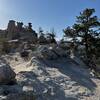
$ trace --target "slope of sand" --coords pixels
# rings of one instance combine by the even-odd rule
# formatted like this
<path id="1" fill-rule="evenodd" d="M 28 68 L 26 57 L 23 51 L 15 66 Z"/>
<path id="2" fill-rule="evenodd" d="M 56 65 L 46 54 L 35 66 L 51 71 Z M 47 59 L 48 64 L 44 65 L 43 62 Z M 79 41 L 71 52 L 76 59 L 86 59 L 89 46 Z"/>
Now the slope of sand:
<path id="1" fill-rule="evenodd" d="M 100 80 L 92 76 L 89 71 L 80 65 L 76 63 L 72 60 L 68 58 L 60 58 L 57 60 L 52 60 L 50 61 L 41 59 L 34 58 L 30 61 L 26 61 L 21 58 L 19 58 L 21 57 L 17 54 L 14 55 L 5 57 L 12 67 L 17 74 L 16 78 L 19 84 L 25 88 L 29 90 L 33 90 L 36 95 L 37 95 L 37 100 L 100 100 Z M 18 61 L 15 61 L 16 56 Z"/>

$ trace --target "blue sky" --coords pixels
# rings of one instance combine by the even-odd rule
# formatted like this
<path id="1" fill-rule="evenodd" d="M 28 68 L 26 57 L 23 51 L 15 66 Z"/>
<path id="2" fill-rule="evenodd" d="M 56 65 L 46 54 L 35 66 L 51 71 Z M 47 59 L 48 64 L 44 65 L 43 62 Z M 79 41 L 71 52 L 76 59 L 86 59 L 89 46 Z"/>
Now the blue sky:
<path id="1" fill-rule="evenodd" d="M 32 22 L 33 26 L 33 29 L 37 31 L 39 27 L 42 27 L 44 31 L 50 31 L 50 29 L 54 28 L 58 38 L 61 38 L 63 34 L 62 29 L 66 28 L 68 26 L 73 25 L 73 24 L 75 21 L 75 16 L 79 15 L 80 11 L 81 11 L 86 8 L 94 8 L 96 9 L 96 13 L 95 13 L 100 19 L 100 0 L 0 0 L 0 28 L 6 28 L 7 26 L 8 21 L 11 19 L 18 21 L 22 21 L 23 22 L 27 25 L 28 22 Z"/>

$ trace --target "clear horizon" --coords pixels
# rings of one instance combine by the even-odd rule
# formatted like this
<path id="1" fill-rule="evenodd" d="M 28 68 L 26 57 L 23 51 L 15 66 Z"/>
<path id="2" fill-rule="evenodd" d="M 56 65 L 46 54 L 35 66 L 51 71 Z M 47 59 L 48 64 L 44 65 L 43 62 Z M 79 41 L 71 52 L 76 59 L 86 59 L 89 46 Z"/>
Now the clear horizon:
<path id="1" fill-rule="evenodd" d="M 49 31 L 50 31 L 50 29 L 54 28 L 56 33 L 57 33 L 57 38 L 61 38 L 63 34 L 62 29 L 67 28 L 65 27 L 73 25 L 74 22 L 75 24 L 76 16 L 78 16 L 80 12 L 84 10 L 86 8 L 94 8 L 96 11 L 95 15 L 97 15 L 99 19 L 100 17 L 100 12 L 99 14 L 100 6 L 99 8 L 100 0 L 67 0 L 0 0 L 0 14 L 1 12 L 0 21 L 0 29 L 5 28 L 6 28 L 9 20 L 11 20 L 20 21 L 24 23 L 24 25 L 27 25 L 28 22 L 32 22 L 33 28 L 36 31 L 38 31 L 38 28 L 41 27 L 43 28 L 44 32 Z"/>

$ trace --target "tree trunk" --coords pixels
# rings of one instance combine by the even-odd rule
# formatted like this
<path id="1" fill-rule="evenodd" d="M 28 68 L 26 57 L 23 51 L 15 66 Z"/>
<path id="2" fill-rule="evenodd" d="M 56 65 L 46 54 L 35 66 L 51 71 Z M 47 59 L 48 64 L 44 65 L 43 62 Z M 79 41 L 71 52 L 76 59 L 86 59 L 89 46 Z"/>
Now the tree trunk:
<path id="1" fill-rule="evenodd" d="M 85 49 L 86 55 L 86 59 L 90 58 L 89 54 L 89 50 L 88 41 L 88 28 L 85 33 Z"/>

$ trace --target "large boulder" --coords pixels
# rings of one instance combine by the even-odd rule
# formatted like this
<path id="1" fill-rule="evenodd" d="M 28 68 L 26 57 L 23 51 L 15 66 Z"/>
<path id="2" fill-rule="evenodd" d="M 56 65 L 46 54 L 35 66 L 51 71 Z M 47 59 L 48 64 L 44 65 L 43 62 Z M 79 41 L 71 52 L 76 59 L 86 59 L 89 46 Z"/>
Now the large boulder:
<path id="1" fill-rule="evenodd" d="M 57 55 L 61 57 L 62 57 L 66 56 L 66 51 L 68 50 L 63 50 L 61 47 L 57 46 L 56 46 L 52 48 L 52 51 Z"/>
<path id="2" fill-rule="evenodd" d="M 41 58 L 52 60 L 59 58 L 59 57 L 63 57 L 67 56 L 66 50 L 65 50 L 60 47 L 56 45 L 40 45 L 37 49 L 37 53 L 35 55 Z"/>
<path id="3" fill-rule="evenodd" d="M 42 47 L 40 50 L 40 52 L 41 56 L 45 59 L 51 59 L 49 60 L 53 59 L 57 59 L 58 56 L 52 51 L 50 47 L 49 48 L 47 47 Z"/>
<path id="4" fill-rule="evenodd" d="M 11 68 L 9 65 L 2 63 L 0 65 L 0 84 L 13 84 L 11 83 L 15 82 L 15 78 L 16 74 L 15 73 Z"/>

